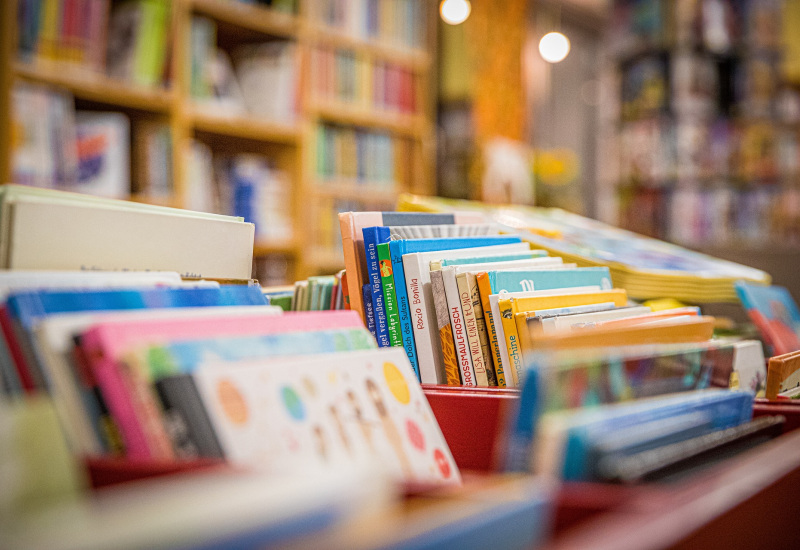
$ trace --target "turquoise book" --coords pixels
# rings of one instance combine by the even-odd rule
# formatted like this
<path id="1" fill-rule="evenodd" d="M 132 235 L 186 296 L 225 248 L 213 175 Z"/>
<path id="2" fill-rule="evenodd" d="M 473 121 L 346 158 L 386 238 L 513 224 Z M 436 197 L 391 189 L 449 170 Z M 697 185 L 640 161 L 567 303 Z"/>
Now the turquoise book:
<path id="1" fill-rule="evenodd" d="M 413 332 L 411 303 L 405 277 L 405 272 L 402 259 L 405 254 L 411 253 L 470 248 L 517 243 L 522 242 L 518 236 L 485 236 L 481 237 L 463 237 L 424 239 L 395 240 L 389 242 L 391 259 L 403 345 L 415 372 L 419 379 L 419 366 Z M 419 294 L 422 289 L 416 289 L 416 302 L 419 303 Z M 412 290 L 412 302 L 415 294 Z"/>
<path id="2" fill-rule="evenodd" d="M 511 292 L 545 290 L 550 290 L 560 288 L 570 288 L 586 286 L 598 286 L 602 289 L 609 289 L 613 287 L 608 267 L 586 267 L 582 268 L 574 268 L 547 270 L 518 270 L 488 271 L 488 277 L 493 295 L 502 291 Z"/>
<path id="3" fill-rule="evenodd" d="M 531 250 L 530 252 L 507 254 L 502 254 L 479 256 L 475 256 L 467 258 L 461 258 L 443 259 L 441 262 L 442 267 L 449 266 L 475 264 L 494 262 L 502 262 L 548 257 L 547 251 L 541 250 Z"/>

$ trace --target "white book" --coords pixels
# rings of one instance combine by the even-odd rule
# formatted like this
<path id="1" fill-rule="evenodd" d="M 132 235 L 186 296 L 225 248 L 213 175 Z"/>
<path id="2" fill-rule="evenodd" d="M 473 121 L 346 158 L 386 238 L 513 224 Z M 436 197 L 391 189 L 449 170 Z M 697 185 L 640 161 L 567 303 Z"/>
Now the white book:
<path id="1" fill-rule="evenodd" d="M 610 309 L 606 311 L 601 311 L 558 316 L 550 317 L 542 319 L 541 324 L 543 331 L 548 332 L 555 330 L 562 330 L 577 327 L 591 326 L 593 324 L 605 321 L 626 318 L 651 312 L 650 308 L 643 306 L 638 307 Z"/>
<path id="2" fill-rule="evenodd" d="M 70 448 L 76 455 L 95 455 L 103 452 L 103 447 L 92 424 L 92 420 L 80 393 L 80 382 L 75 379 L 72 353 L 75 338 L 94 325 L 100 323 L 126 323 L 146 320 L 191 319 L 203 317 L 228 317 L 279 315 L 283 310 L 276 306 L 221 306 L 205 308 L 199 307 L 67 313 L 49 315 L 33 327 L 33 349 L 35 358 L 48 383 L 48 388 Z"/>
<path id="3" fill-rule="evenodd" d="M 329 471 L 337 466 L 376 465 L 395 481 L 452 484 L 460 483 L 459 471 L 404 350 L 398 346 L 374 350 L 203 364 L 192 374 L 227 460 L 234 464 L 242 464 L 279 473 Z"/>
<path id="4" fill-rule="evenodd" d="M 536 291 L 504 292 L 500 294 L 493 294 L 489 296 L 491 313 L 494 324 L 504 372 L 511 373 L 513 367 L 508 352 L 504 330 L 502 324 L 499 309 L 499 301 L 500 297 L 519 298 L 537 296 L 548 296 L 570 294 L 585 292 L 595 292 L 600 290 L 600 286 L 587 286 L 585 287 L 563 288 L 559 289 Z M 506 381 L 507 385 L 513 384 L 513 377 L 506 376 Z M 558 266 L 550 269 L 558 269 Z"/>
<path id="5" fill-rule="evenodd" d="M 228 279 L 249 279 L 251 275 L 254 237 L 254 226 L 234 218 L 218 219 L 170 215 L 151 211 L 139 211 L 100 207 L 89 204 L 66 203 L 62 204 L 45 202 L 31 198 L 20 197 L 9 204 L 10 221 L 3 216 L 3 223 L 8 222 L 6 257 L 1 264 L 8 269 L 176 271 L 183 276 Z"/>
<path id="6" fill-rule="evenodd" d="M 430 282 L 430 262 L 443 259 L 470 257 L 483 252 L 489 253 L 498 252 L 514 253 L 529 250 L 528 243 L 511 243 L 511 244 L 407 254 L 402 257 L 407 286 L 414 280 L 420 289 L 420 314 L 415 317 L 414 336 L 422 384 L 446 384 L 442 355 Z M 409 290 L 409 295 L 415 294 Z"/>

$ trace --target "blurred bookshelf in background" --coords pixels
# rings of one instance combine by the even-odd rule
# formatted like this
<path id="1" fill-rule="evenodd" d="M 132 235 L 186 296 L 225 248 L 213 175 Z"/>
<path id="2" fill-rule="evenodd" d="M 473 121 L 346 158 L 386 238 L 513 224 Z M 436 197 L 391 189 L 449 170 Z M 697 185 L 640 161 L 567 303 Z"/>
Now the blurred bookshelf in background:
<path id="1" fill-rule="evenodd" d="M 12 122 L 0 133 L 0 178 L 9 181 L 239 216 L 257 224 L 254 274 L 274 285 L 343 266 L 337 238 L 339 209 L 392 208 L 400 191 L 427 192 L 430 186 L 432 132 L 427 97 L 431 67 L 426 4 L 410 0 L 388 2 L 340 1 L 133 0 L 125 3 L 108 0 L 18 0 L 4 3 L 3 10 L 0 112 Z"/>

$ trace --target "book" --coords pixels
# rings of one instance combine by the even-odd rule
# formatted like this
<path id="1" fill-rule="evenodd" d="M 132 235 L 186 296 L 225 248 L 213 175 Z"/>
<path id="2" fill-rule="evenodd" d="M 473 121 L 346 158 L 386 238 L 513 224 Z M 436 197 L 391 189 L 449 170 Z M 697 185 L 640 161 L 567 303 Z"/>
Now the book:
<path id="1" fill-rule="evenodd" d="M 113 78 L 143 86 L 151 87 L 160 85 L 163 79 L 166 60 L 167 27 L 169 15 L 167 4 L 154 0 L 132 0 L 113 7 L 109 18 L 108 45 L 106 57 L 108 74 Z"/>
<path id="2" fill-rule="evenodd" d="M 800 352 L 797 351 L 769 358 L 766 382 L 766 395 L 767 399 L 776 399 L 781 392 L 785 392 L 791 390 L 800 385 Z"/>
<path id="3" fill-rule="evenodd" d="M 460 483 L 460 474 L 403 350 L 398 348 L 382 348 L 377 350 L 348 352 L 301 358 L 274 359 L 245 363 L 206 365 L 197 370 L 194 376 L 227 458 L 235 464 L 257 465 L 273 472 L 296 471 L 299 464 L 312 471 L 331 468 L 335 464 L 379 463 L 391 477 L 397 480 L 444 484 Z M 264 400 L 264 395 L 274 395 L 276 399 Z"/>
<path id="4" fill-rule="evenodd" d="M 377 245 L 378 253 L 379 269 L 386 313 L 389 337 L 392 346 L 402 346 L 402 336 L 394 286 L 394 281 L 390 251 L 388 242 Z"/>
<path id="5" fill-rule="evenodd" d="M 338 217 L 344 254 L 345 268 L 348 273 L 349 294 L 351 298 L 351 309 L 362 312 L 364 308 L 361 298 L 361 290 L 367 281 L 366 260 L 364 253 L 362 228 L 376 226 L 398 226 L 444 224 L 460 224 L 481 223 L 486 220 L 482 214 L 438 214 L 383 212 L 341 212 Z"/>
<path id="6" fill-rule="evenodd" d="M 422 277 L 429 277 L 421 273 L 429 273 L 429 269 L 419 269 L 414 272 L 416 276 L 405 277 L 405 255 L 417 252 L 428 252 L 519 243 L 518 237 L 489 236 L 487 237 L 459 237 L 435 239 L 395 240 L 390 242 L 390 249 L 404 346 L 414 369 L 425 383 L 437 383 L 444 380 L 439 354 L 433 353 L 433 345 L 432 336 L 429 331 L 431 324 L 430 312 L 421 308 L 425 287 L 420 285 Z M 419 334 L 422 347 L 422 363 L 419 363 L 415 339 Z M 416 267 L 420 263 L 409 260 L 409 265 Z M 422 365 L 426 373 L 422 376 Z M 426 300 L 428 304 L 433 300 Z"/>
<path id="7" fill-rule="evenodd" d="M 748 422 L 752 417 L 753 398 L 751 393 L 726 390 L 704 390 L 641 400 L 633 402 L 608 405 L 601 407 L 545 414 L 540 418 L 535 455 L 530 464 L 535 471 L 550 473 L 565 480 L 576 481 L 586 479 L 590 466 L 590 447 L 599 443 L 605 437 L 613 434 L 617 431 L 694 412 L 706 413 L 711 419 L 710 430 L 726 429 Z"/>
<path id="8" fill-rule="evenodd" d="M 505 345 L 508 352 L 509 364 L 515 385 L 519 384 L 519 377 L 523 367 L 522 344 L 521 336 L 517 329 L 516 314 L 522 312 L 548 308 L 594 304 L 612 301 L 618 306 L 624 305 L 628 299 L 624 290 L 618 289 L 596 292 L 571 292 L 569 288 L 563 288 L 561 292 L 556 294 L 541 295 L 524 297 L 516 299 L 500 296 L 497 303 L 497 316 L 501 321 L 505 339 Z"/>
<path id="9" fill-rule="evenodd" d="M 679 246 L 624 230 L 557 208 L 542 208 L 508 205 L 494 206 L 472 201 L 464 201 L 408 195 L 402 195 L 398 201 L 398 210 L 431 212 L 470 211 L 484 214 L 509 230 L 519 232 L 533 248 L 546 250 L 552 255 L 561 256 L 567 262 L 574 262 L 581 266 L 609 266 L 615 286 L 627 289 L 632 299 L 648 299 L 667 296 L 689 303 L 736 302 L 735 281 L 744 280 L 758 284 L 770 284 L 770 276 L 763 271 L 695 252 Z"/>
<path id="10" fill-rule="evenodd" d="M 125 198 L 131 195 L 130 122 L 127 116 L 121 113 L 109 112 L 96 112 L 78 111 L 76 115 L 77 181 L 72 190 L 83 193 L 114 198 Z"/>
<path id="11" fill-rule="evenodd" d="M 386 313 L 384 295 L 381 280 L 381 276 L 377 246 L 388 242 L 390 238 L 390 231 L 388 227 L 367 227 L 362 230 L 367 262 L 367 269 L 371 293 L 376 329 L 376 335 L 379 346 L 388 347 L 392 344 L 389 337 L 388 318 Z"/>
<path id="12" fill-rule="evenodd" d="M 369 331 L 375 338 L 377 343 L 377 334 L 375 314 L 371 299 L 372 291 L 372 286 L 369 284 L 365 284 L 362 288 L 361 295 L 363 299 L 362 303 L 364 307 L 365 324 Z"/>
<path id="13" fill-rule="evenodd" d="M 84 381 L 89 373 L 81 371 L 73 356 L 75 340 L 92 325 L 100 323 L 132 323 L 156 320 L 188 320 L 203 317 L 252 317 L 278 314 L 279 310 L 272 306 L 222 306 L 213 308 L 182 308 L 117 311 L 102 311 L 74 312 L 48 315 L 33 327 L 33 348 L 36 360 L 49 383 L 49 393 L 60 419 L 69 447 L 77 454 L 89 456 L 111 451 L 107 444 L 102 410 L 104 406 L 99 403 L 91 385 Z"/>
<path id="14" fill-rule="evenodd" d="M 498 386 L 497 377 L 492 361 L 483 308 L 477 283 L 476 275 L 470 272 L 458 274 L 457 281 L 462 297 L 462 305 L 466 318 L 468 306 L 472 306 L 470 316 L 474 318 L 474 330 L 468 330 L 468 337 L 474 364 L 482 363 L 487 375 L 487 386 Z M 469 296 L 469 305 L 466 301 L 465 295 Z M 470 319 L 465 322 L 470 326 Z"/>
<path id="15" fill-rule="evenodd" d="M 738 281 L 735 286 L 738 296 L 750 319 L 755 324 L 766 343 L 770 348 L 772 355 L 780 355 L 800 350 L 800 312 L 794 300 L 785 288 L 777 286 L 767 286 L 750 284 L 744 281 Z"/>
<path id="16" fill-rule="evenodd" d="M 134 206 L 130 202 L 4 184 L 0 189 L 0 260 L 6 269 L 176 271 L 185 276 L 227 279 L 249 279 L 251 274 L 254 227 L 237 218 L 215 215 L 196 215 L 175 209 L 142 205 Z M 170 239 L 164 242 L 163 235 L 170 235 Z M 163 243 L 155 248 L 152 243 Z M 40 223 L 47 218 L 48 224 Z"/>

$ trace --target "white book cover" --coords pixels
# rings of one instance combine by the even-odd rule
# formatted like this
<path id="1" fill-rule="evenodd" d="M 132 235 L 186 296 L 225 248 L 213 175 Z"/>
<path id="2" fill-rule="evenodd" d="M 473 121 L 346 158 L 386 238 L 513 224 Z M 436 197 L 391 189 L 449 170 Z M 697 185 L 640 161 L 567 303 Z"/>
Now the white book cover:
<path id="1" fill-rule="evenodd" d="M 548 296 L 568 294 L 584 292 L 595 292 L 601 289 L 597 286 L 589 286 L 585 287 L 578 287 L 566 289 L 559 289 L 536 291 L 504 292 L 500 294 L 493 294 L 489 296 L 491 313 L 497 337 L 498 345 L 504 372 L 508 373 L 512 372 L 512 364 L 508 352 L 504 330 L 502 325 L 499 309 L 499 301 L 500 297 L 517 298 L 539 296 Z M 506 377 L 507 385 L 513 385 L 513 377 Z M 560 269 L 558 266 L 550 269 Z"/>
<path id="2" fill-rule="evenodd" d="M 607 311 L 603 311 L 557 316 L 542 319 L 542 329 L 546 332 L 565 329 L 590 326 L 604 321 L 620 319 L 636 316 L 651 312 L 650 308 L 641 305 L 641 307 L 623 308 L 611 309 Z"/>
<path id="3" fill-rule="evenodd" d="M 8 235 L 8 257 L 3 260 L 8 269 L 176 271 L 182 275 L 202 278 L 249 279 L 251 275 L 254 237 L 254 225 L 232 219 L 222 220 L 169 215 L 145 211 L 121 210 L 75 204 L 56 204 L 20 198 L 11 203 L 12 213 Z"/>
<path id="4" fill-rule="evenodd" d="M 376 465 L 397 481 L 451 484 L 459 484 L 460 474 L 404 350 L 398 347 L 373 350 L 202 365 L 194 374 L 195 381 L 227 459 L 235 464 L 244 464 L 277 473 L 326 471 L 344 464 L 358 469 L 363 465 Z"/>
<path id="5" fill-rule="evenodd" d="M 513 243 L 509 244 L 450 250 L 404 254 L 403 259 L 407 288 L 412 281 L 421 289 L 420 296 L 419 313 L 413 326 L 421 379 L 423 384 L 446 384 L 446 380 L 433 300 L 430 281 L 430 263 L 437 260 L 470 257 L 480 253 L 511 253 L 529 250 L 528 243 Z M 409 296 L 415 293 L 409 291 Z"/>

